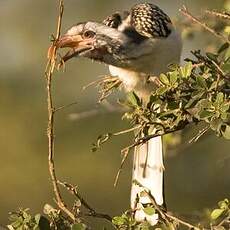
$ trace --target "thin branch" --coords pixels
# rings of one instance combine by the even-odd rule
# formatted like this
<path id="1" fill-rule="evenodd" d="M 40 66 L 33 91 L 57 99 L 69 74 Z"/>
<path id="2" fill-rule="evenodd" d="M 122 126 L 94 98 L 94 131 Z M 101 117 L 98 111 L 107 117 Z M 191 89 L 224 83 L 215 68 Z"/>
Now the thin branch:
<path id="1" fill-rule="evenodd" d="M 200 230 L 200 228 L 195 226 L 191 224 L 176 217 L 172 215 L 167 212 L 165 214 L 168 218 L 177 222 L 180 224 L 185 226 L 189 228 L 190 229 L 196 230 Z"/>
<path id="2" fill-rule="evenodd" d="M 142 125 L 138 125 L 134 127 L 129 129 L 124 130 L 114 133 L 111 134 L 114 136 L 116 136 L 129 133 L 134 131 L 142 127 L 140 126 Z"/>
<path id="3" fill-rule="evenodd" d="M 149 198 L 154 207 L 162 219 L 166 221 L 164 222 L 168 225 L 170 224 L 170 220 L 173 221 L 171 220 L 178 222 L 178 223 L 187 227 L 190 229 L 196 230 L 200 230 L 201 229 L 191 224 L 176 217 L 170 214 L 160 206 L 156 203 L 155 199 L 149 190 L 140 183 L 137 181 L 134 182 L 138 184 L 138 185 L 144 189 L 143 191 Z"/>
<path id="4" fill-rule="evenodd" d="M 47 82 L 47 96 L 48 118 L 48 126 L 47 130 L 48 142 L 48 159 L 49 171 L 52 183 L 56 201 L 59 208 L 70 217 L 73 222 L 75 221 L 75 217 L 73 213 L 68 209 L 62 198 L 57 182 L 54 160 L 54 116 L 55 110 L 53 105 L 52 90 L 52 77 L 56 63 L 56 59 L 57 47 L 55 46 L 55 42 L 59 39 L 61 31 L 62 18 L 64 10 L 64 5 L 63 0 L 59 0 L 59 14 L 58 19 L 57 30 L 55 40 L 53 44 L 49 50 L 48 56 L 48 60 L 46 69 L 45 74 Z"/>
<path id="5" fill-rule="evenodd" d="M 72 106 L 77 104 L 77 102 L 75 102 L 65 105 L 59 107 L 54 109 L 54 113 L 58 112 Z"/>
<path id="6" fill-rule="evenodd" d="M 206 23 L 202 22 L 197 18 L 190 13 L 184 5 L 180 10 L 181 13 L 192 21 L 198 24 L 206 30 L 208 31 L 218 38 L 222 39 L 223 41 L 229 43 L 230 45 L 230 43 L 229 39 L 228 39 L 220 33 L 215 31 L 215 30 L 209 27 Z"/>
<path id="7" fill-rule="evenodd" d="M 114 187 L 116 187 L 121 173 L 125 162 L 127 158 L 130 151 L 130 149 L 128 148 L 126 148 L 122 150 L 123 156 L 120 166 L 116 175 L 114 183 Z"/>
<path id="8" fill-rule="evenodd" d="M 147 135 L 138 139 L 132 144 L 125 148 L 127 149 L 131 149 L 139 145 L 141 145 L 145 143 L 151 139 L 155 137 L 162 136 L 166 135 L 167 134 L 178 131 L 183 129 L 189 124 L 191 124 L 187 121 L 184 121 L 181 125 L 172 129 L 164 130 L 164 132 L 151 134 L 149 135 Z"/>
<path id="9" fill-rule="evenodd" d="M 225 224 L 226 223 L 230 224 L 230 212 L 229 215 L 222 220 L 217 226 L 218 227 L 219 227 Z"/>
<path id="10" fill-rule="evenodd" d="M 170 130 L 167 130 L 162 133 L 157 133 L 145 136 L 138 139 L 132 144 L 128 146 L 121 151 L 123 153 L 123 157 L 121 161 L 121 164 L 116 175 L 114 182 L 114 187 L 116 187 L 121 173 L 126 160 L 127 160 L 130 150 L 136 147 L 137 146 L 141 145 L 145 143 L 151 139 L 155 137 L 162 136 L 163 136 L 166 134 L 167 134 L 178 131 L 184 128 L 185 128 L 185 126 L 189 124 L 188 122 L 184 122 L 184 124 L 180 126 Z M 119 132 L 114 134 L 110 134 L 110 137 L 119 135 L 133 131 L 141 127 L 137 126 L 136 127 Z"/>
<path id="11" fill-rule="evenodd" d="M 107 214 L 101 213 L 96 212 L 86 201 L 79 193 L 77 190 L 77 187 L 72 185 L 65 182 L 58 181 L 59 184 L 65 188 L 73 195 L 77 197 L 77 199 L 79 199 L 81 203 L 81 204 L 90 212 L 84 215 L 89 216 L 90 216 L 98 218 L 102 218 L 108 220 L 110 222 L 112 222 L 112 217 Z"/>
<path id="12" fill-rule="evenodd" d="M 228 20 L 230 20 L 230 14 L 226 12 L 219 12 L 212 10 L 213 11 L 208 10 L 204 11 L 208 14 L 221 18 Z"/>
<path id="13" fill-rule="evenodd" d="M 197 142 L 199 138 L 205 134 L 210 128 L 210 125 L 207 126 L 198 132 L 189 142 L 191 144 Z"/>
<path id="14" fill-rule="evenodd" d="M 226 75 L 222 69 L 220 67 L 215 61 L 211 60 L 212 63 L 216 68 L 221 76 L 221 77 L 225 78 L 226 76 L 224 75 Z"/>
<path id="15" fill-rule="evenodd" d="M 153 134 L 145 136 L 136 140 L 134 143 L 128 146 L 121 151 L 123 153 L 123 157 L 119 168 L 115 178 L 114 185 L 114 187 L 116 187 L 121 173 L 123 168 L 124 164 L 128 157 L 128 155 L 131 149 L 135 148 L 137 146 L 141 145 L 145 143 L 149 140 L 153 138 L 158 136 L 162 136 L 166 134 L 172 133 L 173 132 L 178 131 L 184 128 L 186 128 L 184 127 L 190 123 L 185 122 L 182 126 L 178 127 L 177 127 L 174 129 L 166 131 L 160 134 L 158 133 Z M 115 136 L 126 133 L 133 131 L 141 127 L 137 126 L 136 127 L 123 131 L 113 134 L 111 134 L 111 136 Z"/>
<path id="16" fill-rule="evenodd" d="M 155 199 L 149 190 L 148 190 L 142 185 L 138 182 L 138 185 L 144 188 L 144 191 L 143 191 L 149 198 L 154 207 L 160 216 L 165 222 L 168 225 L 170 225 L 170 223 L 168 219 L 167 218 L 166 213 L 163 209 L 163 208 L 158 205 L 155 200 Z"/>

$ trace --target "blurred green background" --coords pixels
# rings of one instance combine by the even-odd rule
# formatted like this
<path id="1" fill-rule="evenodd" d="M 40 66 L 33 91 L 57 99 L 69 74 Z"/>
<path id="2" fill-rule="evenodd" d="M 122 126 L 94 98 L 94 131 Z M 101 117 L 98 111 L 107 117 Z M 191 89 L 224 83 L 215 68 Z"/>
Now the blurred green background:
<path id="1" fill-rule="evenodd" d="M 0 167 L 0 224 L 6 224 L 8 220 L 8 212 L 21 207 L 29 207 L 33 213 L 41 212 L 45 203 L 53 204 L 53 194 L 47 167 L 47 146 L 46 127 L 47 123 L 46 96 L 44 73 L 47 49 L 49 45 L 49 36 L 56 31 L 57 1 L 41 0 L 37 1 L 25 0 L 0 0 L 0 134 L 0 150 L 1 154 Z M 100 151 L 93 153 L 89 150 L 98 135 L 111 131 L 117 131 L 127 128 L 128 124 L 120 119 L 122 114 L 107 112 L 102 105 L 97 105 L 97 90 L 93 87 L 82 92 L 82 87 L 102 75 L 108 73 L 106 66 L 90 62 L 89 60 L 71 60 L 67 65 L 65 73 L 56 73 L 55 78 L 55 105 L 62 105 L 78 100 L 78 104 L 57 114 L 56 121 L 56 153 L 55 157 L 57 174 L 60 179 L 78 185 L 81 192 L 89 203 L 99 211 L 117 215 L 129 208 L 129 198 L 131 175 L 131 156 L 124 169 L 117 188 L 113 188 L 113 181 L 120 163 L 120 149 L 129 144 L 132 136 L 123 136 L 114 139 L 105 145 Z M 208 207 L 213 207 L 217 201 L 230 195 L 229 169 L 230 165 L 229 143 L 212 135 L 205 136 L 192 146 L 187 144 L 195 130 L 187 129 L 183 134 L 182 146 L 178 146 L 167 152 L 165 161 L 166 173 L 165 179 L 166 193 L 166 200 L 169 210 L 182 214 L 195 213 Z M 123 0 L 110 1 L 102 0 L 67 0 L 65 4 L 63 30 L 80 21 L 93 20 L 100 21 L 112 12 L 122 9 L 129 9 L 131 5 L 139 1 Z M 152 2 L 158 5 L 173 18 L 179 14 L 178 10 L 184 3 L 195 14 L 201 13 L 201 9 L 209 8 L 218 9 L 224 1 L 218 0 L 156 0 Z M 190 49 L 197 49 L 207 46 L 207 41 L 197 36 L 191 41 L 184 41 L 183 57 L 187 56 Z M 82 111 L 90 111 L 95 116 L 87 116 L 83 119 L 76 119 Z M 101 229 L 101 221 L 96 221 L 93 229 Z M 71 203 L 71 196 L 65 193 L 65 199 Z"/>

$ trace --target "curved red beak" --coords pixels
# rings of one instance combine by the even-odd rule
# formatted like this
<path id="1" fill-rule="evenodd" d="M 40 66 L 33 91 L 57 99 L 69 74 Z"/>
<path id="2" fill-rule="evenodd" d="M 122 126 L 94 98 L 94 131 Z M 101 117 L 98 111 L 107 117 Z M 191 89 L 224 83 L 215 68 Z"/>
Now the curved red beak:
<path id="1" fill-rule="evenodd" d="M 66 34 L 62 36 L 61 36 L 59 40 L 56 43 L 56 47 L 59 48 L 71 48 L 62 58 L 63 61 L 65 62 L 75 56 L 77 56 L 81 53 L 85 51 L 89 50 L 93 48 L 93 43 L 92 45 L 93 39 L 83 39 L 81 35 L 70 35 Z"/>

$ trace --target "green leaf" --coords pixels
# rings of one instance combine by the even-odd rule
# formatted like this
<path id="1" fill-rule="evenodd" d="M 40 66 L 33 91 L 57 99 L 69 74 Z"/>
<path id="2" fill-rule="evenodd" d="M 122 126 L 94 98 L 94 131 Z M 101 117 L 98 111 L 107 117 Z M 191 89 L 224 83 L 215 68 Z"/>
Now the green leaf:
<path id="1" fill-rule="evenodd" d="M 112 219 L 112 223 L 115 225 L 116 225 L 120 226 L 125 224 L 126 222 L 126 218 L 120 216 L 116 216 Z"/>
<path id="2" fill-rule="evenodd" d="M 160 74 L 159 78 L 162 83 L 166 85 L 169 85 L 170 82 L 167 76 L 168 75 L 162 74 Z"/>
<path id="3" fill-rule="evenodd" d="M 210 101 L 207 99 L 203 99 L 198 102 L 202 108 L 210 108 L 212 105 L 211 101 Z"/>
<path id="4" fill-rule="evenodd" d="M 224 199 L 224 200 L 218 202 L 218 206 L 222 209 L 227 210 L 229 207 L 229 203 L 228 199 Z"/>
<path id="5" fill-rule="evenodd" d="M 80 223 L 76 224 L 75 224 L 71 226 L 71 230 L 86 230 L 86 226 L 84 224 Z"/>
<path id="6" fill-rule="evenodd" d="M 205 119 L 209 118 L 213 116 L 213 113 L 209 111 L 204 110 L 199 113 L 200 119 Z"/>
<path id="7" fill-rule="evenodd" d="M 217 59 L 218 55 L 211 53 L 206 53 L 206 56 L 211 60 L 215 62 L 219 62 L 218 61 Z"/>
<path id="8" fill-rule="evenodd" d="M 171 85 L 175 85 L 175 82 L 176 84 L 178 77 L 178 75 L 177 71 L 173 71 L 175 72 L 171 72 L 170 75 L 170 83 Z"/>
<path id="9" fill-rule="evenodd" d="M 229 110 L 230 106 L 230 104 L 228 103 L 224 103 L 220 105 L 220 108 L 221 112 L 225 112 Z"/>
<path id="10" fill-rule="evenodd" d="M 142 210 L 148 215 L 152 215 L 155 214 L 155 209 L 152 207 L 146 207 Z"/>
<path id="11" fill-rule="evenodd" d="M 224 94 L 221 92 L 217 94 L 216 101 L 218 105 L 219 103 L 219 105 L 223 103 L 224 99 Z"/>
<path id="12" fill-rule="evenodd" d="M 226 50 L 227 48 L 228 50 L 229 44 L 227 43 L 225 43 L 219 48 L 218 53 L 219 54 Z"/>
<path id="13" fill-rule="evenodd" d="M 127 99 L 129 103 L 132 103 L 130 104 L 136 107 L 141 105 L 141 103 L 139 97 L 133 92 L 129 92 L 127 95 Z"/>
<path id="14" fill-rule="evenodd" d="M 178 64 L 172 63 L 168 65 L 168 68 L 173 71 L 178 69 L 179 68 Z"/>
<path id="15" fill-rule="evenodd" d="M 230 126 L 226 124 L 224 128 L 224 132 L 222 129 L 222 134 L 225 139 L 230 140 Z"/>
<path id="16" fill-rule="evenodd" d="M 207 89 L 207 85 L 205 79 L 201 76 L 197 76 L 196 79 L 197 84 L 200 88 L 205 89 Z"/>
<path id="17" fill-rule="evenodd" d="M 230 57 L 230 47 L 229 47 L 226 52 L 225 55 L 225 60 L 228 60 Z"/>
<path id="18" fill-rule="evenodd" d="M 161 87 L 156 90 L 157 95 L 163 95 L 166 91 L 167 93 L 168 88 L 167 90 L 167 87 Z"/>
<path id="19" fill-rule="evenodd" d="M 40 214 L 36 214 L 34 218 L 35 222 L 38 224 L 41 218 L 41 215 Z"/>
<path id="20" fill-rule="evenodd" d="M 229 36 L 230 32 L 230 26 L 226 26 L 224 30 L 224 32 L 228 34 Z"/>
<path id="21" fill-rule="evenodd" d="M 230 63 L 226 63 L 221 66 L 221 67 L 224 72 L 229 73 L 230 71 Z"/>
<path id="22" fill-rule="evenodd" d="M 182 78 L 187 78 L 191 75 L 193 67 L 192 62 L 188 62 L 185 66 L 181 67 L 180 66 L 180 70 Z"/>
<path id="23" fill-rule="evenodd" d="M 214 209 L 211 214 L 211 218 L 214 220 L 215 220 L 221 216 L 225 210 L 223 209 Z"/>

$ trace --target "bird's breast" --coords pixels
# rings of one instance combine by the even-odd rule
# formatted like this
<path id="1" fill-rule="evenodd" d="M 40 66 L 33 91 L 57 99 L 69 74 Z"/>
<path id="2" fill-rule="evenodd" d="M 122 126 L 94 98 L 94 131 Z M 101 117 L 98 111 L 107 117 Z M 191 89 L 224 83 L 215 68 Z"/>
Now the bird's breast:
<path id="1" fill-rule="evenodd" d="M 117 67 L 110 65 L 109 68 L 110 72 L 112 76 L 116 76 L 122 81 L 123 85 L 124 88 L 126 92 L 135 91 L 136 94 L 143 99 L 148 96 L 149 96 L 151 92 L 153 89 L 153 85 L 149 83 L 148 82 L 148 74 L 137 72 L 130 70 L 122 68 Z"/>

